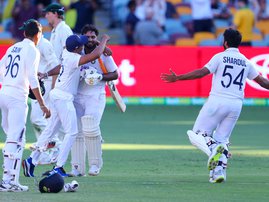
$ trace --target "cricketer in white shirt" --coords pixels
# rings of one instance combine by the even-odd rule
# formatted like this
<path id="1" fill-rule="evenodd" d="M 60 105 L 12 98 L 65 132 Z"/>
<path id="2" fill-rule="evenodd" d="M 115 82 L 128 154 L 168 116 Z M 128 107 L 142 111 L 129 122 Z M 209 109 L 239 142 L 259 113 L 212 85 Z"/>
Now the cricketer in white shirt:
<path id="1" fill-rule="evenodd" d="M 60 147 L 59 155 L 57 160 L 55 170 L 61 172 L 62 177 L 67 175 L 63 169 L 63 167 L 67 159 L 73 143 L 78 132 L 77 125 L 77 120 L 75 108 L 73 104 L 74 97 L 77 93 L 80 75 L 80 66 L 99 57 L 103 53 L 106 43 L 109 39 L 109 36 L 104 36 L 100 44 L 92 53 L 85 55 L 80 54 L 84 45 L 88 42 L 88 38 L 86 36 L 70 35 L 66 41 L 66 48 L 63 52 L 63 60 L 60 72 L 54 88 L 50 93 L 51 108 L 52 114 L 45 129 L 39 137 L 36 146 L 36 150 L 32 152 L 31 157 L 23 161 L 24 166 L 25 176 L 29 177 L 33 177 L 34 166 L 37 165 L 42 150 L 46 150 L 47 145 L 54 136 L 59 127 L 62 126 L 65 134 L 63 141 Z"/>
<path id="2" fill-rule="evenodd" d="M 3 79 L 2 88 L 0 92 L 0 106 L 2 117 L 2 127 L 6 135 L 6 139 L 3 151 L 3 178 L 0 187 L 0 191 L 6 192 L 23 191 L 27 191 L 29 187 L 20 185 L 19 180 L 21 160 L 24 148 L 25 142 L 26 121 L 28 110 L 27 100 L 30 86 L 38 101 L 39 105 L 46 117 L 51 116 L 48 108 L 44 105 L 44 101 L 41 95 L 37 75 L 37 71 L 40 59 L 40 54 L 35 46 L 40 39 L 42 32 L 42 25 L 35 20 L 31 19 L 24 23 L 24 24 L 20 29 L 24 30 L 25 39 L 9 47 L 6 53 L 0 61 L 0 74 Z"/>
<path id="3" fill-rule="evenodd" d="M 236 30 L 230 28 L 225 30 L 224 35 L 223 33 L 224 39 L 223 45 L 226 50 L 215 55 L 204 67 L 185 74 L 177 75 L 170 69 L 171 74 L 161 74 L 161 79 L 168 83 L 180 80 L 187 80 L 201 78 L 212 73 L 213 75 L 211 92 L 208 99 L 200 111 L 192 130 L 186 131 L 192 144 L 204 152 L 209 156 L 208 163 L 208 168 L 210 171 L 210 177 L 209 181 L 213 183 L 218 183 L 226 180 L 226 169 L 229 156 L 230 156 L 228 151 L 229 139 L 241 112 L 243 102 L 245 85 L 247 78 L 255 81 L 264 88 L 269 89 L 269 80 L 259 75 L 259 74 L 251 63 L 244 55 L 240 53 L 238 48 L 242 39 L 242 35 Z"/>
<path id="4" fill-rule="evenodd" d="M 106 90 L 105 92 L 106 81 L 103 80 L 95 85 L 88 85 L 83 79 L 79 82 L 78 93 L 75 98 L 74 103 L 76 111 L 78 123 L 78 134 L 75 142 L 73 145 L 71 152 L 72 160 L 71 159 L 72 169 L 71 175 L 85 175 L 85 160 L 86 155 L 85 151 L 87 151 L 87 154 L 89 166 L 89 175 L 98 175 L 103 165 L 102 150 L 102 145 L 101 147 L 102 140 L 100 127 L 100 123 L 103 115 L 106 103 Z M 100 57 L 103 62 L 108 72 L 117 72 L 117 66 L 114 61 L 112 56 L 107 56 L 103 55 Z M 93 67 L 100 75 L 105 73 L 102 71 L 98 60 L 94 60 L 94 61 L 82 66 L 82 70 L 92 69 Z M 91 125 L 92 129 L 91 131 L 95 131 L 95 134 L 87 133 L 83 127 L 82 120 L 86 117 L 90 117 L 93 122 Z"/>

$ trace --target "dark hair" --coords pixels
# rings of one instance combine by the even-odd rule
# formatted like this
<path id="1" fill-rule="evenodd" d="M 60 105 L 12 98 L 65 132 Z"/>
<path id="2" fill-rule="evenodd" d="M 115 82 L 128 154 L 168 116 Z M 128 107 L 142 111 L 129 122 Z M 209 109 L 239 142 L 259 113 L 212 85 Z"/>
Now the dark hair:
<path id="1" fill-rule="evenodd" d="M 131 8 L 136 6 L 136 1 L 134 0 L 130 0 L 127 5 L 127 6 L 130 10 Z"/>
<path id="2" fill-rule="evenodd" d="M 33 19 L 30 19 L 23 23 L 23 26 L 18 29 L 23 30 L 24 30 L 25 36 L 28 37 L 34 37 L 37 33 L 42 32 L 42 26 L 37 20 Z"/>
<path id="3" fill-rule="evenodd" d="M 83 35 L 90 31 L 92 32 L 96 32 L 95 33 L 97 37 L 99 35 L 99 31 L 98 30 L 94 25 L 90 24 L 86 24 L 86 26 L 85 24 L 81 30 L 81 34 Z"/>
<path id="4" fill-rule="evenodd" d="M 224 37 L 224 41 L 226 41 L 228 46 L 231 47 L 233 47 L 238 48 L 241 42 L 242 38 L 242 37 L 241 33 L 237 30 L 230 28 L 228 29 L 226 29 L 223 35 Z"/>

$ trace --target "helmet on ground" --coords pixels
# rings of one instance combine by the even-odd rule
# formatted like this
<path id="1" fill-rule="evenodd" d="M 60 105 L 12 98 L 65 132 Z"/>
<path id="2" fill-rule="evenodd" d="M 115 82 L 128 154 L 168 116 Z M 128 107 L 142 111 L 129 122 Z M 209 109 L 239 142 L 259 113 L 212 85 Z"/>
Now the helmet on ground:
<path id="1" fill-rule="evenodd" d="M 58 173 L 54 171 L 47 172 L 47 174 L 41 181 L 40 179 L 39 186 L 39 191 L 42 193 L 57 193 L 61 191 L 63 189 L 64 185 L 64 180 L 62 176 Z"/>

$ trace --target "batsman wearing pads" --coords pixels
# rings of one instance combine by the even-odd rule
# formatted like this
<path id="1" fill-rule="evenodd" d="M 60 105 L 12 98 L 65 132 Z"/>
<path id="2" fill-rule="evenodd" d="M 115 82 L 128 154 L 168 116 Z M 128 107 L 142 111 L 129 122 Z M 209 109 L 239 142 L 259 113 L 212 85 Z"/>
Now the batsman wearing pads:
<path id="1" fill-rule="evenodd" d="M 212 73 L 213 74 L 212 85 L 209 97 L 207 101 L 202 108 L 196 120 L 192 130 L 187 131 L 187 133 L 191 143 L 209 156 L 208 163 L 208 168 L 210 171 L 209 178 L 209 182 L 214 183 L 220 183 L 226 181 L 226 172 L 227 162 L 230 155 L 228 151 L 229 140 L 232 132 L 241 112 L 244 95 L 244 91 L 247 78 L 255 81 L 261 86 L 269 90 L 269 81 L 258 73 L 252 64 L 244 55 L 240 53 L 238 48 L 241 42 L 242 36 L 238 31 L 230 28 L 225 30 L 223 43 L 224 51 L 215 55 L 204 67 L 185 74 L 177 75 L 170 69 L 171 74 L 161 74 L 161 79 L 166 82 L 170 83 L 182 80 L 189 80 L 201 78 Z"/>
<path id="2" fill-rule="evenodd" d="M 106 81 L 116 80 L 118 77 L 117 67 L 111 55 L 106 57 L 103 53 L 100 58 L 95 60 L 83 66 L 83 70 L 82 74 L 84 79 L 79 82 L 78 93 L 75 98 L 74 103 L 76 110 L 78 122 L 78 134 L 71 150 L 71 158 L 72 170 L 70 175 L 75 176 L 81 176 L 85 175 L 86 161 L 86 155 L 85 150 L 87 154 L 89 166 L 88 174 L 94 176 L 98 175 L 103 165 L 102 153 L 102 149 L 101 145 L 102 141 L 100 126 L 101 119 L 105 108 L 106 100 L 106 94 L 105 89 Z M 96 47 L 96 41 L 99 33 L 97 29 L 94 25 L 85 25 L 82 29 L 82 35 L 87 36 L 88 38 L 88 42 L 84 47 L 85 54 L 91 53 Z M 103 72 L 100 66 L 100 59 L 101 59 L 107 69 L 108 73 Z"/>
<path id="3" fill-rule="evenodd" d="M 41 152 L 46 151 L 48 144 L 55 134 L 56 130 L 61 126 L 63 127 L 65 135 L 62 143 L 60 147 L 59 155 L 54 170 L 56 171 L 64 177 L 67 176 L 63 168 L 67 159 L 73 143 L 78 133 L 77 126 L 77 121 L 75 109 L 73 103 L 74 97 L 76 96 L 80 75 L 80 71 L 81 65 L 83 65 L 98 58 L 103 53 L 106 44 L 109 39 L 108 35 L 103 36 L 99 46 L 89 54 L 81 55 L 82 50 L 84 45 L 88 42 L 88 38 L 86 36 L 70 35 L 66 41 L 66 48 L 63 53 L 63 60 L 61 69 L 54 89 L 50 92 L 50 96 L 52 115 L 48 122 L 48 124 L 45 129 L 39 137 L 37 142 L 35 151 L 32 152 L 31 156 L 23 161 L 24 175 L 27 177 L 34 177 L 34 168 L 38 163 Z"/>
<path id="4" fill-rule="evenodd" d="M 50 112 L 46 106 L 40 92 L 38 79 L 37 76 L 37 71 L 40 58 L 40 54 L 35 46 L 38 42 L 42 34 L 42 27 L 40 23 L 35 20 L 30 19 L 24 23 L 24 24 L 20 29 L 24 30 L 25 39 L 22 41 L 15 44 L 9 48 L 3 57 L 0 62 L 0 76 L 3 77 L 2 88 L 0 92 L 0 105 L 2 116 L 2 127 L 6 135 L 6 139 L 3 151 L 3 176 L 2 181 L 0 184 L 0 192 L 17 192 L 28 191 L 28 186 L 24 186 L 19 183 L 20 168 L 22 156 L 25 144 L 25 135 L 26 127 L 25 127 L 28 110 L 27 100 L 29 92 L 29 84 L 46 119 L 50 116 Z"/>

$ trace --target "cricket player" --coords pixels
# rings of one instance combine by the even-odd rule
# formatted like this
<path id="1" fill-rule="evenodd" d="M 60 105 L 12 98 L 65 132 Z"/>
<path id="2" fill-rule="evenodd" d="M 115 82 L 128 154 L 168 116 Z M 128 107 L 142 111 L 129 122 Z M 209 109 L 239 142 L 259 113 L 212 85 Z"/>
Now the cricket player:
<path id="1" fill-rule="evenodd" d="M 0 92 L 0 105 L 2 116 L 2 127 L 6 135 L 6 139 L 3 151 L 3 177 L 0 186 L 0 192 L 19 192 L 28 191 L 28 186 L 24 186 L 19 183 L 20 168 L 22 156 L 25 144 L 26 121 L 28 110 L 27 100 L 29 92 L 29 86 L 30 86 L 38 102 L 39 106 L 46 118 L 50 117 L 50 111 L 45 105 L 45 103 L 41 95 L 37 75 L 37 71 L 40 58 L 40 54 L 36 47 L 35 47 L 39 40 L 42 34 L 42 26 L 38 21 L 31 19 L 26 21 L 20 29 L 25 31 L 24 32 L 25 39 L 11 46 L 3 57 L 0 62 L 0 76 L 3 77 L 2 88 Z"/>
<path id="2" fill-rule="evenodd" d="M 57 3 L 51 3 L 44 9 L 45 15 L 45 17 L 52 28 L 50 39 L 50 43 L 51 43 L 60 64 L 62 61 L 62 56 L 66 41 L 67 37 L 69 36 L 73 34 L 73 33 L 70 27 L 65 23 L 64 18 L 65 11 L 63 6 Z M 64 134 L 63 129 L 61 126 L 57 131 L 55 137 L 55 138 L 51 141 L 56 143 L 55 147 L 50 152 L 56 151 L 51 155 L 51 162 L 55 162 L 59 153 L 57 151 L 59 151 L 59 148 L 63 139 Z M 58 76 L 53 76 L 52 78 L 54 83 L 57 77 Z"/>
<path id="3" fill-rule="evenodd" d="M 106 57 L 103 53 L 100 58 L 94 60 L 83 66 L 85 73 L 87 83 L 83 80 L 80 81 L 78 89 L 78 93 L 74 100 L 74 104 L 76 109 L 78 124 L 78 134 L 72 148 L 71 153 L 72 158 L 71 162 L 72 166 L 71 176 L 85 176 L 85 163 L 86 159 L 85 146 L 86 148 L 89 166 L 88 174 L 92 176 L 98 175 L 103 165 L 101 142 L 102 143 L 100 124 L 105 107 L 106 101 L 105 86 L 107 81 L 116 80 L 118 77 L 117 67 L 111 55 Z M 96 42 L 99 32 L 95 26 L 87 24 L 82 29 L 82 35 L 87 36 L 89 41 L 84 47 L 85 54 L 91 53 L 96 47 Z M 94 81 L 92 71 L 102 75 L 102 79 L 95 82 L 88 82 L 89 80 Z M 99 59 L 101 59 L 106 68 L 108 73 L 105 74 L 100 67 Z"/>
<path id="4" fill-rule="evenodd" d="M 52 28 L 51 34 L 50 41 L 55 51 L 57 58 L 61 61 L 62 59 L 62 55 L 65 45 L 67 37 L 73 34 L 73 33 L 70 27 L 65 23 L 64 19 L 64 15 L 65 11 L 63 6 L 57 3 L 52 3 L 45 8 L 44 11 L 46 13 L 45 16 L 49 24 L 53 29 Z"/>
<path id="5" fill-rule="evenodd" d="M 260 75 L 259 74 L 251 63 L 244 55 L 240 53 L 238 48 L 241 42 L 242 37 L 239 31 L 229 28 L 231 29 L 226 29 L 223 35 L 224 39 L 223 45 L 225 50 L 222 52 L 215 55 L 203 68 L 195 70 L 185 74 L 177 75 L 170 69 L 171 74 L 161 74 L 161 79 L 169 84 L 180 80 L 189 80 L 201 78 L 212 73 L 213 75 L 212 85 L 209 97 L 207 101 L 202 108 L 196 120 L 192 130 L 189 130 L 187 133 L 192 144 L 204 152 L 209 156 L 208 163 L 208 168 L 210 171 L 210 177 L 209 181 L 212 183 L 220 183 L 226 181 L 226 170 L 229 153 L 228 151 L 229 139 L 241 112 L 244 95 L 244 91 L 247 78 L 251 80 L 255 80 L 259 85 L 269 90 L 269 81 Z"/>
<path id="6" fill-rule="evenodd" d="M 60 125 L 62 126 L 65 134 L 63 141 L 60 147 L 59 155 L 54 170 L 56 171 L 64 177 L 67 175 L 63 167 L 68 157 L 69 152 L 76 137 L 78 132 L 77 125 L 77 119 L 75 109 L 73 103 L 74 97 L 77 93 L 80 75 L 80 66 L 96 59 L 101 56 L 109 39 L 108 35 L 104 35 L 100 43 L 93 52 L 85 55 L 81 55 L 83 47 L 88 42 L 88 38 L 86 36 L 70 35 L 66 41 L 66 48 L 63 52 L 63 60 L 61 70 L 55 85 L 55 88 L 50 92 L 50 96 L 52 116 L 48 121 L 48 124 L 45 129 L 39 137 L 36 146 L 36 150 L 32 152 L 31 156 L 23 161 L 24 176 L 29 177 L 34 177 L 34 169 L 38 162 L 41 153 L 47 149 L 48 144 L 55 134 Z M 95 74 L 96 76 L 100 75 Z"/>
<path id="7" fill-rule="evenodd" d="M 55 67 L 60 67 L 60 64 L 58 59 L 51 44 L 47 39 L 42 36 L 38 44 L 37 43 L 37 48 L 40 52 L 40 61 L 38 69 L 38 74 L 45 73 L 54 68 Z M 31 100 L 31 105 L 30 120 L 33 126 L 34 131 L 37 139 L 45 128 L 47 124 L 47 119 L 44 118 L 43 113 L 40 108 L 38 104 L 37 100 Z M 54 156 L 58 155 L 58 149 L 60 148 L 55 147 L 46 152 L 43 153 L 39 163 L 42 164 L 47 164 L 55 162 Z M 50 104 L 49 95 L 50 90 L 54 88 L 54 82 L 52 82 L 52 77 L 46 77 L 43 79 L 44 85 L 46 90 L 44 96 L 43 94 L 43 98 L 47 106 L 51 105 Z"/>

